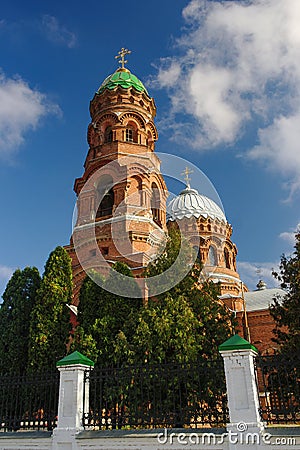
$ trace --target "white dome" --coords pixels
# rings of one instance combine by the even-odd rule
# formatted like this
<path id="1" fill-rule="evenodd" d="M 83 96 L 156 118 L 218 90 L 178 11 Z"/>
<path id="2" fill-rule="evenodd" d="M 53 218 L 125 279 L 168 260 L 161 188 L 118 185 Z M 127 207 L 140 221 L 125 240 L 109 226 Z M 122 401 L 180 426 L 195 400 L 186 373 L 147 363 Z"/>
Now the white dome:
<path id="1" fill-rule="evenodd" d="M 198 193 L 198 191 L 187 186 L 181 193 L 170 202 L 167 208 L 168 218 L 170 220 L 174 220 L 194 217 L 198 219 L 201 216 L 206 218 L 217 219 L 223 222 L 227 222 L 225 215 L 221 208 L 212 200 L 205 196 Z"/>

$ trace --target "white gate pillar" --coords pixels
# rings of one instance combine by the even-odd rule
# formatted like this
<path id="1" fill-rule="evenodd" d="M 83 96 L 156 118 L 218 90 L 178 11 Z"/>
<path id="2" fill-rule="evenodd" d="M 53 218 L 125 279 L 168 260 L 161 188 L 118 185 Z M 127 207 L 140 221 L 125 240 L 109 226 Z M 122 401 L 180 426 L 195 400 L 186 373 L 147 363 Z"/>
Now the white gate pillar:
<path id="1" fill-rule="evenodd" d="M 261 420 L 259 409 L 259 398 L 255 370 L 254 361 L 257 354 L 257 349 L 247 341 L 238 335 L 234 335 L 219 347 L 219 351 L 223 358 L 225 371 L 229 412 L 230 422 L 227 426 L 227 430 L 229 434 L 229 447 L 236 450 L 248 448 L 250 443 L 253 450 L 257 448 L 262 441 L 264 426 Z"/>
<path id="2" fill-rule="evenodd" d="M 58 450 L 77 450 L 75 436 L 79 431 L 83 430 L 83 426 L 82 422 L 83 414 L 88 412 L 89 408 L 89 392 L 88 383 L 85 387 L 84 376 L 85 370 L 93 367 L 95 363 L 80 353 L 76 351 L 57 362 L 57 367 L 60 372 L 59 401 L 58 404 L 58 424 L 53 433 L 53 449 Z"/>

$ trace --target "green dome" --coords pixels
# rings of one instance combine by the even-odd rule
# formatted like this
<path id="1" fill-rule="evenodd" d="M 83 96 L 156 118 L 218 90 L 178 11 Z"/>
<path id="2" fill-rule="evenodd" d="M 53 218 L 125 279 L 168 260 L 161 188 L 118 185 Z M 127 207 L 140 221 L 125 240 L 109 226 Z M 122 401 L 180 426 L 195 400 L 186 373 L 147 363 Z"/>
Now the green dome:
<path id="1" fill-rule="evenodd" d="M 117 71 L 107 77 L 103 82 L 97 92 L 98 94 L 102 93 L 106 89 L 114 90 L 118 85 L 125 89 L 129 88 L 134 87 L 137 91 L 142 92 L 144 91 L 147 95 L 149 95 L 146 89 L 141 81 L 127 69 L 123 70 L 119 68 Z"/>

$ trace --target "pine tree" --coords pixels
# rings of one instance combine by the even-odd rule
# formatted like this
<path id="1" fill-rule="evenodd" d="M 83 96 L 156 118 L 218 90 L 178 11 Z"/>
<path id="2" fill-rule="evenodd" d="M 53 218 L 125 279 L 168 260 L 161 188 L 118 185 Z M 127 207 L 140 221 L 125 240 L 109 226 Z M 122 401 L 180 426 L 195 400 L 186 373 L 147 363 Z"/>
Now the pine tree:
<path id="1" fill-rule="evenodd" d="M 283 255 L 281 258 L 279 269 L 279 273 L 273 271 L 273 274 L 280 283 L 282 289 L 286 290 L 286 295 L 282 298 L 275 298 L 273 304 L 270 308 L 271 313 L 276 323 L 276 327 L 274 331 L 276 338 L 274 339 L 280 346 L 280 351 L 291 355 L 299 353 L 300 343 L 300 232 L 298 232 L 295 237 L 295 250 L 290 257 Z"/>
<path id="2" fill-rule="evenodd" d="M 70 322 L 70 313 L 67 305 L 71 303 L 72 297 L 72 278 L 71 261 L 65 249 L 61 247 L 57 247 L 50 255 L 46 263 L 41 285 L 37 293 L 37 301 L 31 315 L 30 332 L 29 370 L 42 369 L 51 369 L 55 367 L 56 362 L 66 354 L 66 345 L 69 339 L 70 331 L 71 327 Z"/>
<path id="3" fill-rule="evenodd" d="M 27 267 L 23 270 L 17 269 L 12 276 L 8 283 L 3 296 L 3 301 L 0 311 L 0 373 L 6 373 L 21 374 L 25 372 L 28 364 L 29 342 L 29 336 L 30 316 L 36 302 L 36 294 L 40 284 L 40 276 L 37 268 L 33 267 Z"/>

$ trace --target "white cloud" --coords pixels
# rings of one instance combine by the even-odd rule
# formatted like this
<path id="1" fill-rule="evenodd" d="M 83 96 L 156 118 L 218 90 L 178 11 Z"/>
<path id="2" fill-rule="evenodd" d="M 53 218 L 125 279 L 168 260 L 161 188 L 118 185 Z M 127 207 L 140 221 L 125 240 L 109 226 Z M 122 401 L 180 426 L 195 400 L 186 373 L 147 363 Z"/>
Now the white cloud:
<path id="1" fill-rule="evenodd" d="M 259 145 L 255 146 L 248 154 L 251 159 L 257 159 L 262 161 L 270 168 L 276 169 L 289 178 L 288 187 L 292 195 L 300 186 L 300 153 L 299 149 L 300 135 L 300 111 L 295 114 L 290 116 L 283 116 L 276 118 L 270 126 L 264 129 L 260 129 L 258 133 L 260 142 Z"/>
<path id="2" fill-rule="evenodd" d="M 11 78 L 7 78 L 3 72 L 0 72 L 0 157 L 7 157 L 16 151 L 20 145 L 24 142 L 25 136 L 28 131 L 37 128 L 41 118 L 49 114 L 60 114 L 60 110 L 58 106 L 48 101 L 47 96 L 36 89 L 32 89 L 26 82 L 19 77 Z"/>
<path id="3" fill-rule="evenodd" d="M 168 89 L 172 105 L 171 116 L 163 125 L 176 130 L 172 137 L 177 140 L 188 141 L 190 145 L 199 150 L 203 150 L 214 147 L 235 144 L 248 127 L 256 127 L 258 144 L 248 152 L 248 157 L 261 161 L 270 168 L 279 172 L 288 180 L 291 194 L 300 188 L 300 153 L 299 149 L 300 131 L 300 0 L 240 0 L 221 2 L 217 1 L 193 0 L 183 9 L 183 17 L 186 23 L 186 27 L 177 42 L 177 56 L 162 59 L 158 72 L 156 82 L 160 87 Z M 188 124 L 177 123 L 182 119 L 181 112 L 189 115 Z"/>
<path id="4" fill-rule="evenodd" d="M 157 83 L 158 87 L 170 87 L 174 85 L 177 81 L 180 74 L 180 65 L 175 61 L 170 60 L 170 63 L 166 64 L 167 60 L 166 59 L 163 69 L 162 67 L 158 68 Z"/>
<path id="5" fill-rule="evenodd" d="M 295 234 L 300 231 L 300 223 L 297 224 L 296 229 L 289 231 L 287 231 L 280 233 L 279 237 L 286 241 L 292 246 L 296 245 L 295 244 Z"/>
<path id="6" fill-rule="evenodd" d="M 279 286 L 278 282 L 272 275 L 272 269 L 278 270 L 279 262 L 259 262 L 255 263 L 249 262 L 241 262 L 241 261 L 237 263 L 238 268 L 238 272 L 243 282 L 245 283 L 249 290 L 254 290 L 259 280 L 262 279 L 266 283 L 268 288 L 277 287 Z"/>
<path id="7" fill-rule="evenodd" d="M 64 25 L 61 25 L 56 17 L 49 15 L 44 15 L 42 18 L 42 22 L 43 30 L 47 38 L 54 43 L 62 45 L 71 48 L 75 47 L 77 40 L 76 35 L 72 32 L 67 29 Z"/>

